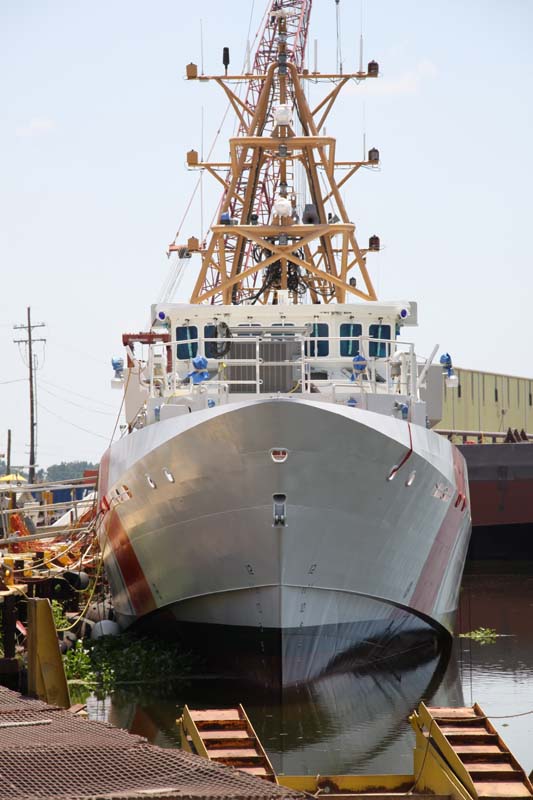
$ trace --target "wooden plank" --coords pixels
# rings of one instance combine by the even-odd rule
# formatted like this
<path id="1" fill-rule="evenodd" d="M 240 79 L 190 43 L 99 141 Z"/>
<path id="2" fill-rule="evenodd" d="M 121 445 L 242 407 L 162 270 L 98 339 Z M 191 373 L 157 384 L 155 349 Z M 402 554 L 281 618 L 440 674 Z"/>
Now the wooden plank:
<path id="1" fill-rule="evenodd" d="M 427 707 L 432 717 L 434 717 L 437 722 L 441 719 L 460 718 L 474 718 L 478 716 L 475 712 L 473 708 L 467 707 L 454 708 L 450 707 Z"/>
<path id="2" fill-rule="evenodd" d="M 485 771 L 490 772 L 499 772 L 506 773 L 504 772 L 517 773 L 508 761 L 506 762 L 497 760 L 493 761 L 486 761 L 472 762 L 468 763 L 471 775 L 476 773 Z"/>
<path id="3" fill-rule="evenodd" d="M 459 757 L 466 754 L 477 754 L 484 755 L 496 753 L 497 754 L 502 753 L 497 744 L 465 744 L 467 743 L 458 745 L 455 749 L 455 751 Z"/>
<path id="4" fill-rule="evenodd" d="M 503 781 L 508 782 L 522 782 L 522 773 L 518 771 L 500 764 L 501 765 L 496 765 L 497 769 L 491 769 L 492 765 L 487 765 L 488 769 L 480 769 L 470 770 L 470 774 L 474 783 L 479 781 L 483 782 L 492 781 L 499 783 Z"/>
<path id="5" fill-rule="evenodd" d="M 489 798 L 507 798 L 507 800 L 517 797 L 530 797 L 531 795 L 528 789 L 522 783 L 506 782 L 497 783 L 489 782 L 476 782 L 474 785 L 479 798 L 485 800 L 489 800 Z"/>
<path id="6" fill-rule="evenodd" d="M 487 735 L 488 733 L 485 727 L 478 724 L 469 724 L 465 725 L 453 724 L 440 724 L 439 726 L 441 731 L 447 736 L 451 734 L 455 735 L 456 734 L 460 736 L 468 736 L 474 734 L 482 734 Z"/>
<path id="7" fill-rule="evenodd" d="M 225 709 L 189 710 L 190 716 L 195 722 L 204 720 L 211 721 L 239 720 L 241 718 L 239 714 L 239 709 L 235 708 L 230 709 Z"/>
<path id="8" fill-rule="evenodd" d="M 245 758 L 263 758 L 254 748 L 219 748 L 209 753 L 209 757 L 214 760 L 235 758 L 239 760 Z"/>

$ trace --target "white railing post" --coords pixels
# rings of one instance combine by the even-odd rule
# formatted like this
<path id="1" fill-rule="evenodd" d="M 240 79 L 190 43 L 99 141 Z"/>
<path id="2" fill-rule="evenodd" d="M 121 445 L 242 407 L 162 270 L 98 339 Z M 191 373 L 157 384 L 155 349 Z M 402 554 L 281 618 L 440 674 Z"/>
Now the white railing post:
<path id="1" fill-rule="evenodd" d="M 256 394 L 259 395 L 260 393 L 260 338 L 256 336 L 255 341 L 256 377 Z"/>
<path id="2" fill-rule="evenodd" d="M 307 392 L 309 388 L 306 384 L 305 363 L 305 340 L 303 336 L 300 340 L 301 350 L 301 376 L 302 394 Z"/>
<path id="3" fill-rule="evenodd" d="M 413 343 L 410 346 L 410 368 L 411 376 L 410 389 L 410 394 L 413 399 L 418 399 L 418 382 L 416 357 Z"/>

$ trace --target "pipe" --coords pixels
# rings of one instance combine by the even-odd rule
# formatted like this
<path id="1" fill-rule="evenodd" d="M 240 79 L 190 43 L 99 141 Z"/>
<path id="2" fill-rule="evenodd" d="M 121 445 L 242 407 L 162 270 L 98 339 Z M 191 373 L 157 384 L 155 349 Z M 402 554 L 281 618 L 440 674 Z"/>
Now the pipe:
<path id="1" fill-rule="evenodd" d="M 439 344 L 436 344 L 433 349 L 424 366 L 418 378 L 418 388 L 419 390 L 426 376 L 428 370 L 433 361 L 434 358 L 439 348 Z"/>

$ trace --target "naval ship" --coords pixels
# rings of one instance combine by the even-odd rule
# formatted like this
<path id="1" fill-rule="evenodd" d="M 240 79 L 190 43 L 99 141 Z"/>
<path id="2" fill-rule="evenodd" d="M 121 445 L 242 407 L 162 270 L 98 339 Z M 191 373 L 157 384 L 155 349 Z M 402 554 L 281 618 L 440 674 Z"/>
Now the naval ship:
<path id="1" fill-rule="evenodd" d="M 211 175 L 223 185 L 223 197 L 206 239 L 174 240 L 169 250 L 175 269 L 171 287 L 199 261 L 189 303 L 172 302 L 171 291 L 150 307 L 151 325 L 142 332 L 124 334 L 125 358 L 114 358 L 114 383 L 124 389 L 124 434 L 103 455 L 99 474 L 100 539 L 117 620 L 122 627 L 172 625 L 224 651 L 230 631 L 265 654 L 286 686 L 321 676 L 348 653 L 384 654 L 419 642 L 421 636 L 452 632 L 471 524 L 466 464 L 457 447 L 431 429 L 440 420 L 443 379 L 453 388 L 453 369 L 447 353 L 434 365 L 437 347 L 429 357 L 420 358 L 404 333 L 418 324 L 415 301 L 378 301 L 366 262 L 380 247 L 379 236 L 371 236 L 366 247 L 358 239 L 340 188 L 360 170 L 377 170 L 380 152 L 372 147 L 362 160 L 339 161 L 335 141 L 324 126 L 344 86 L 378 79 L 380 66 L 374 60 L 354 72 L 321 73 L 304 66 L 311 0 L 277 0 L 269 2 L 253 66 L 243 74 L 231 74 L 228 48 L 223 51 L 224 73 L 205 76 L 194 63 L 185 68 L 188 81 L 218 84 L 238 118 L 238 131 L 230 140 L 228 161 L 207 162 L 193 149 L 187 155 L 187 166 Z M 309 82 L 323 97 L 312 105 L 307 88 Z"/>

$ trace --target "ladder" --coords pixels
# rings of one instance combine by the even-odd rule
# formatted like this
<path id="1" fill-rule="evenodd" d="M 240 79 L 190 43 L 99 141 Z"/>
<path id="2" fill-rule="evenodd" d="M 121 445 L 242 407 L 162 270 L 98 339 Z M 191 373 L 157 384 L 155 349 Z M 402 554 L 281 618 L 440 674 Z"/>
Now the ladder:
<path id="1" fill-rule="evenodd" d="M 243 707 L 240 703 L 236 708 L 195 710 L 184 707 L 182 717 L 177 721 L 180 727 L 182 748 L 188 751 L 254 776 L 277 783 L 275 772 Z"/>
<path id="2" fill-rule="evenodd" d="M 428 707 L 421 703 L 418 710 L 411 717 L 411 723 L 417 734 L 417 748 L 422 761 L 421 772 L 429 749 L 434 748 L 456 778 L 476 800 L 497 800 L 533 796 L 533 787 L 526 774 L 479 705 L 459 708 L 439 707 Z"/>

